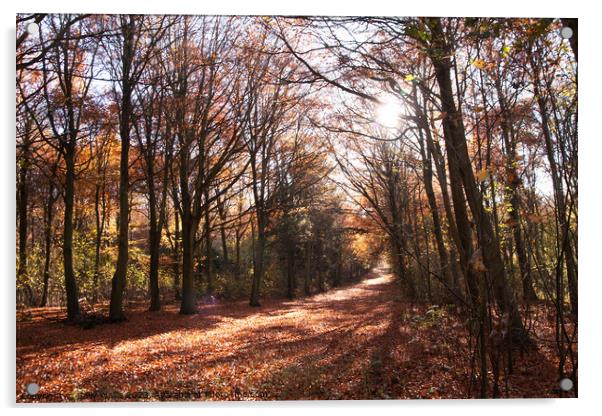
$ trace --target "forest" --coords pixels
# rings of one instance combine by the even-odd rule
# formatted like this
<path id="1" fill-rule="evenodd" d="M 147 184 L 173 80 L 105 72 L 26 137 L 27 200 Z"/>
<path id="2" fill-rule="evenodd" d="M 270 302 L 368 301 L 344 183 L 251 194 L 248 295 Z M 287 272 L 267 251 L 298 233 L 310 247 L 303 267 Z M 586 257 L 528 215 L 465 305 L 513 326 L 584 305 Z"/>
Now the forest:
<path id="1" fill-rule="evenodd" d="M 578 261 L 577 19 L 398 17 L 337 17 L 23 14 L 16 15 L 16 401 L 101 401 L 577 397 Z"/>

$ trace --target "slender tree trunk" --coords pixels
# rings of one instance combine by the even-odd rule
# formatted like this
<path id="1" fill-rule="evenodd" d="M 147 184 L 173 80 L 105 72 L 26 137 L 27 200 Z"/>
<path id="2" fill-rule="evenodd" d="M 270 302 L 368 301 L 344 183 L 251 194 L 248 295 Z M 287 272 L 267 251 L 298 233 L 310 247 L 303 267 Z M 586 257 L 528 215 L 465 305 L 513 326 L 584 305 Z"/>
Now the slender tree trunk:
<path id="1" fill-rule="evenodd" d="M 17 273 L 18 280 L 21 284 L 29 286 L 27 282 L 27 248 L 28 226 L 28 202 L 29 191 L 28 187 L 29 155 L 29 138 L 26 136 L 23 145 L 22 155 L 19 162 L 18 201 L 18 226 L 19 234 L 18 253 L 19 263 Z"/>
<path id="2" fill-rule="evenodd" d="M 531 268 L 525 248 L 521 228 L 521 222 L 519 196 L 519 186 L 520 180 L 516 171 L 517 158 L 516 155 L 516 146 L 512 127 L 509 122 L 510 115 L 507 107 L 506 98 L 503 92 L 499 77 L 496 77 L 495 84 L 502 114 L 500 125 L 507 155 L 506 169 L 507 195 L 511 208 L 510 213 L 510 225 L 512 229 L 515 246 L 519 264 L 519 267 L 524 299 L 529 302 L 538 299 L 533 287 L 531 272 Z"/>
<path id="3" fill-rule="evenodd" d="M 149 275 L 150 311 L 157 311 L 161 310 L 161 304 L 159 288 L 159 264 L 161 231 L 159 228 L 159 221 L 157 213 L 155 191 L 152 178 L 149 182 L 149 242 L 150 260 Z"/>
<path id="4" fill-rule="evenodd" d="M 250 306 L 256 307 L 260 306 L 260 293 L 264 272 L 264 265 L 265 247 L 267 240 L 266 232 L 267 220 L 267 214 L 265 205 L 265 193 L 267 185 L 267 150 L 265 140 L 262 144 L 263 148 L 261 164 L 261 172 L 258 172 L 257 160 L 258 148 L 251 152 L 250 159 L 250 164 L 253 181 L 252 186 L 255 205 L 255 211 L 257 227 L 257 239 L 255 239 L 255 231 L 252 227 L 253 255 L 253 275 L 250 299 Z"/>
<path id="5" fill-rule="evenodd" d="M 51 181 L 49 188 L 49 195 L 46 203 L 45 210 L 45 256 L 43 274 L 43 290 L 40 307 L 44 307 L 47 306 L 49 289 L 50 273 L 50 267 L 52 244 L 52 233 L 53 211 L 55 199 L 54 195 L 55 189 L 54 185 Z"/>
<path id="6" fill-rule="evenodd" d="M 106 215 L 105 192 L 105 187 L 104 183 L 102 185 L 98 184 L 96 185 L 95 194 L 95 218 L 96 224 L 95 247 L 94 272 L 94 284 L 93 301 L 95 304 L 98 300 L 99 283 L 100 273 L 100 257 L 101 253 L 102 237 L 104 230 Z"/>
<path id="7" fill-rule="evenodd" d="M 225 227 L 222 223 L 220 226 L 220 236 L 222 245 L 222 249 L 223 263 L 226 265 L 230 264 L 229 263 L 229 256 L 227 244 L 227 240 Z"/>
<path id="8" fill-rule="evenodd" d="M 204 219 L 204 225 L 205 249 L 206 267 L 205 267 L 207 282 L 207 294 L 212 295 L 215 289 L 214 286 L 213 263 L 212 242 L 211 234 L 210 209 L 209 205 L 205 208 Z M 209 198 L 208 191 L 205 191 L 205 198 L 207 202 Z"/>
<path id="9" fill-rule="evenodd" d="M 427 283 L 427 291 L 428 301 L 431 302 L 433 301 L 432 294 L 431 269 L 430 260 L 431 256 L 430 251 L 430 240 L 426 221 L 426 217 L 424 213 L 422 208 L 422 204 L 420 204 L 420 207 L 422 219 L 422 229 L 424 238 L 426 253 L 426 273 L 423 275 Z M 450 281 L 449 284 L 451 285 L 454 283 Z M 450 276 L 451 279 L 451 273 Z"/>
<path id="10" fill-rule="evenodd" d="M 174 249 L 173 256 L 174 260 L 173 265 L 174 280 L 173 284 L 174 286 L 175 300 L 177 301 L 181 300 L 180 287 L 180 241 L 181 237 L 180 230 L 180 218 L 177 208 L 175 212 Z"/>
<path id="11" fill-rule="evenodd" d="M 122 78 L 121 82 L 122 92 L 120 114 L 120 134 L 121 146 L 120 169 L 119 198 L 119 224 L 118 247 L 118 256 L 116 268 L 112 281 L 112 286 L 109 319 L 115 322 L 125 320 L 123 309 L 123 297 L 126 285 L 126 280 L 129 257 L 129 165 L 130 130 L 132 114 L 132 93 L 133 87 L 131 79 L 131 73 L 134 54 L 134 33 L 136 21 L 133 16 L 129 16 L 129 21 L 122 27 L 123 41 L 122 70 Z"/>
<path id="12" fill-rule="evenodd" d="M 100 266 L 100 247 L 102 236 L 101 228 L 100 211 L 100 184 L 95 184 L 95 225 L 96 225 L 95 229 L 96 233 L 95 238 L 95 251 L 94 266 L 93 289 L 93 303 L 96 303 L 98 300 L 99 280 Z"/>
<path id="13" fill-rule="evenodd" d="M 422 129 L 419 130 L 420 142 L 420 149 L 422 154 L 423 164 L 423 178 L 425 189 L 433 223 L 433 231 L 439 256 L 442 274 L 445 282 L 452 289 L 455 285 L 452 274 L 453 266 L 449 263 L 449 259 L 443 236 L 440 217 L 435 195 L 433 188 L 433 179 L 432 162 L 428 148 L 426 150 L 422 139 Z"/>
<path id="14" fill-rule="evenodd" d="M 458 286 L 465 269 L 461 260 L 459 262 L 455 254 L 462 252 L 462 245 L 459 234 L 454 215 L 452 211 L 452 206 L 448 189 L 447 177 L 445 169 L 445 161 L 439 143 L 434 140 L 425 115 L 423 115 L 423 128 L 425 132 L 425 136 L 427 147 L 427 154 L 431 154 L 433 160 L 442 197 L 447 226 L 448 235 L 454 244 L 450 248 L 449 256 L 450 260 L 450 265 L 454 286 Z"/>
<path id="15" fill-rule="evenodd" d="M 323 249 L 323 236 L 318 233 L 315 248 L 315 254 L 318 261 L 317 261 L 316 265 L 315 270 L 317 281 L 317 286 L 318 292 L 322 293 L 326 291 L 324 276 L 323 263 L 324 254 Z"/>
<path id="16" fill-rule="evenodd" d="M 304 295 L 311 295 L 311 268 L 312 262 L 311 264 L 312 250 L 312 246 L 310 241 L 306 241 L 306 258 L 304 278 Z"/>
<path id="17" fill-rule="evenodd" d="M 418 217 L 415 211 L 411 212 L 406 208 L 406 222 L 409 230 L 411 231 L 414 255 L 414 259 L 417 259 L 416 264 L 422 259 L 421 251 L 420 232 L 418 224 Z M 417 278 L 419 274 L 420 279 L 415 279 L 419 282 L 426 281 L 429 279 L 430 265 L 430 253 L 428 253 L 428 240 L 424 240 L 427 247 L 427 257 L 426 261 L 427 265 L 426 267 L 417 267 L 416 276 Z M 414 282 L 415 290 L 414 297 L 417 299 L 421 297 L 421 287 Z M 414 195 L 412 197 L 412 202 L 411 206 L 420 206 L 420 211 L 422 211 L 422 205 Z M 424 222 L 424 217 L 422 219 Z"/>
<path id="18" fill-rule="evenodd" d="M 457 250 L 460 254 L 460 263 L 465 274 L 467 287 L 474 307 L 480 304 L 479 295 L 478 277 L 469 266 L 470 259 L 473 253 L 472 232 L 466 208 L 466 200 L 461 185 L 460 174 L 455 157 L 449 155 L 454 152 L 451 146 L 446 145 L 448 157 L 450 184 L 455 217 L 460 243 Z"/>
<path id="19" fill-rule="evenodd" d="M 261 306 L 259 299 L 260 299 L 260 290 L 264 273 L 264 262 L 266 239 L 266 235 L 264 219 L 264 214 L 258 210 L 257 215 L 257 240 L 255 245 L 254 266 L 254 270 L 250 301 L 250 306 Z"/>
<path id="20" fill-rule="evenodd" d="M 545 141 L 546 151 L 551 173 L 558 219 L 560 225 L 559 229 L 564 230 L 568 225 L 567 211 L 565 201 L 565 195 L 554 154 L 554 146 L 551 132 L 549 126 L 549 116 L 546 104 L 545 98 L 542 94 L 540 84 L 540 69 L 531 51 L 529 51 L 529 58 L 533 76 L 534 94 L 537 98 L 538 107 L 541 119 L 542 131 Z M 568 234 L 566 238 L 558 237 L 558 242 L 563 251 L 566 262 L 566 267 L 571 311 L 576 317 L 578 313 L 578 300 L 576 264 L 573 256 L 573 252 Z"/>
<path id="21" fill-rule="evenodd" d="M 392 164 L 386 163 L 386 190 L 388 202 L 388 208 L 391 216 L 389 229 L 391 233 L 392 244 L 394 252 L 394 261 L 396 265 L 398 277 L 404 289 L 410 298 L 414 299 L 416 295 L 416 291 L 413 276 L 406 272 L 405 262 L 407 250 L 406 247 L 406 234 L 404 231 L 404 220 L 402 216 L 407 213 L 406 204 L 402 202 L 398 203 L 398 199 L 407 197 L 399 195 L 404 191 L 399 190 L 396 174 L 394 173 Z"/>
<path id="22" fill-rule="evenodd" d="M 236 229 L 235 242 L 235 271 L 234 269 L 235 280 L 239 281 L 240 280 L 241 268 L 241 262 L 240 249 L 241 237 L 239 229 Z"/>
<path id="23" fill-rule="evenodd" d="M 75 156 L 75 147 L 73 143 L 67 146 L 65 154 L 66 173 L 65 182 L 65 190 L 63 236 L 63 248 L 64 278 L 67 302 L 67 320 L 74 321 L 79 317 L 80 313 L 78 298 L 78 292 L 73 263 L 73 220 L 74 198 L 75 166 L 74 158 Z"/>
<path id="24" fill-rule="evenodd" d="M 295 261 L 294 252 L 289 248 L 287 251 L 287 257 L 286 261 L 287 267 L 286 266 L 287 274 L 287 298 L 292 300 L 295 296 Z"/>
<path id="25" fill-rule="evenodd" d="M 506 276 L 498 242 L 493 236 L 493 227 L 490 220 L 484 211 L 481 198 L 472 169 L 468 152 L 461 111 L 457 109 L 454 101 L 450 70 L 452 66 L 449 55 L 450 51 L 439 19 L 430 19 L 433 36 L 433 50 L 430 56 L 435 69 L 435 73 L 441 96 L 442 111 L 446 114 L 442 121 L 448 152 L 448 163 L 456 159 L 465 194 L 476 225 L 479 242 L 482 250 L 484 262 L 493 281 L 493 287 L 496 300 L 503 312 L 509 313 L 512 328 L 516 336 L 522 338 L 526 336 L 520 314 Z"/>
<path id="26" fill-rule="evenodd" d="M 335 272 L 333 282 L 333 287 L 337 287 L 341 285 L 342 283 L 342 250 L 337 250 Z M 340 247 L 343 247 L 343 244 L 339 244 Z M 296 280 L 294 281 L 295 285 L 296 287 Z"/>
<path id="27" fill-rule="evenodd" d="M 229 262 L 229 259 L 227 243 L 226 229 L 224 224 L 226 220 L 226 213 L 224 209 L 224 205 L 222 201 L 218 198 L 217 204 L 220 220 L 220 226 L 219 226 L 222 249 L 223 263 L 228 266 Z"/>

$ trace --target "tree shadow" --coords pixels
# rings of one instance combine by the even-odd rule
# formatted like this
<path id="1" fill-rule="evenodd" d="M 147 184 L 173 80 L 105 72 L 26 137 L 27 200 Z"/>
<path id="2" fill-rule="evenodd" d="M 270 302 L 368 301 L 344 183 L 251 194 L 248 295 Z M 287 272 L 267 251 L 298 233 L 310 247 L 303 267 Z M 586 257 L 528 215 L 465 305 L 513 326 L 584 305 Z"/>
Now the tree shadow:
<path id="1" fill-rule="evenodd" d="M 429 305 L 410 303 L 401 298 L 394 280 L 377 275 L 353 286 L 293 301 L 267 300 L 261 309 L 251 308 L 244 302 L 231 302 L 201 306 L 199 315 L 187 316 L 177 315 L 177 306 L 169 306 L 159 313 L 134 308 L 127 323 L 105 325 L 89 330 L 53 323 L 31 321 L 19 340 L 17 358 L 17 379 L 22 383 L 65 361 L 69 366 L 46 385 L 42 384 L 42 401 L 87 400 L 97 401 L 146 400 L 257 400 L 431 398 L 461 398 L 467 395 L 469 350 L 461 340 L 465 335 L 457 317 L 445 317 L 438 321 L 428 317 Z M 546 386 L 529 388 L 529 380 L 519 373 L 508 396 L 521 397 L 521 388 L 532 397 L 546 397 Z M 552 366 L 544 355 L 531 354 L 526 365 L 548 374 Z M 72 396 L 53 396 L 66 385 L 71 386 Z M 18 401 L 33 400 L 18 390 Z M 70 364 L 73 354 L 77 354 L 79 363 Z"/>
<path id="2" fill-rule="evenodd" d="M 266 299 L 260 309 L 250 307 L 247 301 L 229 301 L 198 305 L 198 313 L 193 315 L 178 315 L 178 305 L 172 304 L 164 305 L 162 311 L 148 312 L 146 303 L 140 302 L 132 303 L 127 310 L 127 320 L 119 323 L 98 325 L 90 330 L 61 322 L 65 312 L 58 308 L 48 308 L 47 311 L 33 309 L 29 311 L 30 319 L 17 321 L 17 355 L 39 353 L 40 349 L 52 350 L 67 346 L 74 346 L 84 344 L 104 344 L 110 348 L 121 342 L 134 340 L 179 330 L 195 330 L 208 331 L 223 322 L 257 317 L 276 316 L 284 314 L 295 308 L 303 308 L 309 312 L 334 306 L 339 310 L 346 310 L 354 304 L 354 299 L 340 300 L 333 298 L 339 292 L 348 291 L 349 287 L 342 286 L 332 291 L 293 300 Z M 369 274 L 363 282 L 373 279 L 373 275 Z M 363 309 L 359 309 L 358 314 L 363 313 Z"/>
<path id="3" fill-rule="evenodd" d="M 244 302 L 236 302 L 201 306 L 199 315 L 187 316 L 176 315 L 173 307 L 151 313 L 138 308 L 130 311 L 128 321 L 113 325 L 104 325 L 88 330 L 62 324 L 36 320 L 19 324 L 18 359 L 17 368 L 21 370 L 20 379 L 24 378 L 30 369 L 29 362 L 32 358 L 43 365 L 36 370 L 44 372 L 44 363 L 50 364 L 67 356 L 71 351 L 92 349 L 112 352 L 132 343 L 144 357 L 143 363 L 136 359 L 115 370 L 110 370 L 116 360 L 105 356 L 87 359 L 84 364 L 89 375 L 78 378 L 77 384 L 95 386 L 93 391 L 109 391 L 111 386 L 132 384 L 128 377 L 128 366 L 135 367 L 142 364 L 147 369 L 140 370 L 137 384 L 153 386 L 165 379 L 165 374 L 182 370 L 190 374 L 178 382 L 186 384 L 186 377 L 194 384 L 198 377 L 193 370 L 224 366 L 228 367 L 262 357 L 279 361 L 282 356 L 302 362 L 329 355 L 324 352 L 344 334 L 351 333 L 372 319 L 380 322 L 383 318 L 383 304 L 376 291 L 367 291 L 363 288 L 371 279 L 349 288 L 342 287 L 329 293 L 292 301 L 267 301 L 260 310 L 248 307 Z M 162 351 L 156 347 L 163 335 L 180 335 L 184 338 L 192 334 L 199 339 L 197 345 L 188 344 Z M 229 350 L 219 347 L 221 333 L 232 328 L 236 328 L 231 337 L 237 343 Z M 38 337 L 40 333 L 44 334 L 43 340 Z"/>

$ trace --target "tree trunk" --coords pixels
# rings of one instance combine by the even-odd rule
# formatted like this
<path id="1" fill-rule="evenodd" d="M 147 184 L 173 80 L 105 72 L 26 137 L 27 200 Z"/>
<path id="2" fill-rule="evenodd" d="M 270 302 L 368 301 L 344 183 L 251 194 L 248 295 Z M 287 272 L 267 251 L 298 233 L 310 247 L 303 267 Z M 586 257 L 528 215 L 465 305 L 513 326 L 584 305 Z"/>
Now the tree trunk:
<path id="1" fill-rule="evenodd" d="M 17 273 L 17 277 L 20 284 L 29 286 L 27 282 L 27 248 L 28 226 L 28 198 L 29 192 L 28 188 L 29 154 L 29 138 L 26 136 L 23 145 L 22 155 L 20 159 L 19 168 L 18 195 L 18 217 L 19 221 L 18 226 L 19 233 L 18 252 L 19 263 Z"/>
<path id="2" fill-rule="evenodd" d="M 455 285 L 452 273 L 452 266 L 449 262 L 449 258 L 444 242 L 439 212 L 433 187 L 433 177 L 431 152 L 424 146 L 422 136 L 422 128 L 419 132 L 421 154 L 423 161 L 423 168 L 422 170 L 425 189 L 433 223 L 433 230 L 440 261 L 441 271 L 443 275 L 443 279 L 448 287 L 453 289 Z"/>
<path id="3" fill-rule="evenodd" d="M 294 252 L 288 248 L 287 253 L 287 257 L 286 261 L 287 265 L 286 269 L 287 271 L 287 298 L 292 300 L 295 296 L 295 261 Z"/>
<path id="4" fill-rule="evenodd" d="M 227 243 L 226 230 L 224 224 L 226 220 L 226 213 L 224 209 L 223 202 L 218 198 L 217 204 L 220 220 L 220 226 L 219 226 L 222 249 L 223 261 L 224 265 L 229 265 L 229 259 Z"/>
<path id="5" fill-rule="evenodd" d="M 54 204 L 56 200 L 54 195 L 55 189 L 54 183 L 50 182 L 48 199 L 45 208 L 45 256 L 43 274 L 43 290 L 40 307 L 43 307 L 47 306 L 48 300 L 50 273 L 50 265 L 52 245 L 52 232 L 53 212 Z"/>
<path id="6" fill-rule="evenodd" d="M 305 245 L 305 273 L 303 281 L 303 292 L 306 296 L 311 294 L 311 258 L 312 254 L 311 243 L 308 241 Z"/>
<path id="7" fill-rule="evenodd" d="M 335 271 L 333 282 L 333 287 L 337 287 L 341 285 L 342 283 L 342 250 L 338 250 L 337 253 Z M 339 247 L 343 247 L 342 243 Z M 295 282 L 294 281 L 296 287 L 296 280 Z"/>
<path id="8" fill-rule="evenodd" d="M 414 299 L 416 295 L 416 290 L 413 278 L 409 273 L 406 273 L 405 260 L 407 251 L 406 246 L 406 234 L 404 231 L 404 221 L 402 217 L 407 211 L 407 204 L 403 202 L 408 196 L 402 195 L 405 191 L 399 189 L 398 184 L 399 179 L 394 171 L 393 163 L 385 163 L 386 191 L 388 202 L 388 208 L 391 216 L 389 225 L 390 237 L 392 240 L 392 247 L 394 251 L 394 261 L 396 265 L 398 277 L 409 298 Z"/>
<path id="9" fill-rule="evenodd" d="M 551 132 L 549 126 L 549 116 L 545 99 L 541 92 L 539 71 L 541 71 L 531 51 L 529 49 L 529 58 L 533 76 L 534 94 L 537 98 L 538 108 L 540 112 L 542 131 L 545 140 L 546 152 L 550 168 L 559 225 L 559 230 L 563 230 L 568 227 L 567 211 L 565 201 L 565 195 L 554 154 L 554 146 Z M 573 253 L 568 232 L 565 238 L 558 236 L 558 242 L 563 251 L 566 262 L 566 269 L 571 307 L 571 311 L 576 317 L 578 313 L 578 300 L 576 264 Z"/>
<path id="10" fill-rule="evenodd" d="M 182 263 L 182 297 L 180 310 L 180 314 L 197 314 L 193 273 L 194 241 L 193 225 L 190 216 L 190 214 L 185 211 L 182 220 L 182 246 L 183 250 Z"/>
<path id="11" fill-rule="evenodd" d="M 445 169 L 445 161 L 439 143 L 435 141 L 433 137 L 427 121 L 426 115 L 423 110 L 421 123 L 425 133 L 426 145 L 426 153 L 431 155 L 435 167 L 443 202 L 447 225 L 448 234 L 457 249 L 450 247 L 449 257 L 450 261 L 450 266 L 454 288 L 458 285 L 466 265 L 456 259 L 456 252 L 462 252 L 462 245 L 452 208 L 448 188 L 447 177 Z"/>
<path id="12" fill-rule="evenodd" d="M 318 291 L 322 293 L 326 291 L 323 266 L 323 261 L 322 261 L 324 257 L 322 236 L 319 233 L 317 237 L 316 252 L 316 256 L 318 260 L 316 267 L 317 283 Z"/>
<path id="13" fill-rule="evenodd" d="M 154 185 L 150 183 L 154 181 L 151 179 L 149 182 L 149 244 L 150 257 L 149 280 L 150 305 L 148 310 L 152 311 L 157 311 L 161 310 L 161 304 L 159 288 L 159 266 L 161 231 L 159 227 L 159 221 L 157 217 L 156 201 Z"/>
<path id="14" fill-rule="evenodd" d="M 208 204 L 205 210 L 204 221 L 205 252 L 206 264 L 205 268 L 207 281 L 207 294 L 212 295 L 214 292 L 213 258 L 212 247 L 211 229 L 210 214 L 210 207 Z M 208 201 L 209 197 L 207 190 L 205 193 L 205 200 Z"/>
<path id="15" fill-rule="evenodd" d="M 478 239 L 483 255 L 483 260 L 493 281 L 493 292 L 502 311 L 509 314 L 512 328 L 516 336 L 521 337 L 526 336 L 521 318 L 512 292 L 508 283 L 500 253 L 499 242 L 494 236 L 493 228 L 490 220 L 484 211 L 481 198 L 472 169 L 469 156 L 461 111 L 457 109 L 454 101 L 450 70 L 452 66 L 450 58 L 451 51 L 444 36 L 443 28 L 439 19 L 430 19 L 433 36 L 433 49 L 430 53 L 441 97 L 442 111 L 446 114 L 442 121 L 446 146 L 448 150 L 448 161 L 451 170 L 452 163 L 456 164 L 471 212 L 475 221 Z"/>
<path id="16" fill-rule="evenodd" d="M 80 313 L 78 298 L 78 292 L 73 263 L 73 219 L 74 197 L 75 167 L 74 157 L 75 149 L 74 143 L 67 146 L 65 154 L 66 171 L 65 186 L 63 245 L 64 278 L 67 302 L 67 320 L 74 321 L 79 317 Z"/>
<path id="17" fill-rule="evenodd" d="M 174 288 L 175 300 L 177 301 L 181 300 L 180 285 L 180 241 L 181 237 L 180 230 L 180 217 L 177 209 L 176 208 L 175 213 L 174 247 L 173 258 Z"/>
<path id="18" fill-rule="evenodd" d="M 105 189 L 104 183 L 101 185 L 97 184 L 95 191 L 95 218 L 96 224 L 95 247 L 94 274 L 94 286 L 93 301 L 94 303 L 98 301 L 98 296 L 100 272 L 100 260 L 102 240 L 102 236 L 104 231 L 106 216 Z"/>
<path id="19" fill-rule="evenodd" d="M 236 229 L 235 242 L 235 268 L 234 272 L 235 280 L 238 281 L 240 280 L 241 268 L 241 264 L 240 260 L 241 260 L 240 252 L 241 246 L 240 248 L 241 237 L 239 229 Z"/>
<path id="20" fill-rule="evenodd" d="M 261 306 L 259 299 L 260 299 L 260 290 L 263 278 L 264 270 L 264 259 L 266 239 L 265 226 L 264 224 L 263 213 L 259 212 L 257 214 L 257 239 L 254 253 L 254 270 L 253 277 L 250 300 L 250 306 L 256 307 Z"/>
<path id="21" fill-rule="evenodd" d="M 524 300 L 528 302 L 536 300 L 537 296 L 533 288 L 531 272 L 531 268 L 525 248 L 521 230 L 519 194 L 518 189 L 520 181 L 516 169 L 517 160 L 516 155 L 516 146 L 512 127 L 509 122 L 510 115 L 507 106 L 506 99 L 503 93 L 499 77 L 496 77 L 495 83 L 502 115 L 500 124 L 502 133 L 502 138 L 505 144 L 507 161 L 506 166 L 507 198 L 510 204 L 510 226 L 512 230 L 518 260 Z"/>
<path id="22" fill-rule="evenodd" d="M 312 247 L 311 242 L 307 240 L 306 245 L 306 256 L 305 261 L 306 259 L 304 278 L 304 295 L 311 295 L 311 267 Z"/>
<path id="23" fill-rule="evenodd" d="M 223 262 L 226 267 L 229 263 L 229 257 L 227 243 L 226 231 L 224 226 L 222 223 L 220 226 L 220 234 L 222 246 L 222 250 Z"/>
<path id="24" fill-rule="evenodd" d="M 132 93 L 133 87 L 131 78 L 131 73 L 134 56 L 134 33 L 136 21 L 133 16 L 128 16 L 129 21 L 122 26 L 123 40 L 122 69 L 122 92 L 120 114 L 120 134 L 121 146 L 120 169 L 119 198 L 119 221 L 118 254 L 116 269 L 112 281 L 112 286 L 109 319 L 115 322 L 125 320 L 123 309 L 123 297 L 126 284 L 126 279 L 129 256 L 129 163 L 130 129 L 132 114 Z"/>
<path id="25" fill-rule="evenodd" d="M 129 255 L 128 251 L 129 247 L 129 176 L 128 167 L 129 169 L 129 138 L 122 136 L 121 151 L 120 174 L 119 201 L 119 221 L 118 244 L 118 256 L 116 268 L 112 281 L 111 300 L 110 304 L 109 319 L 115 322 L 121 321 L 125 319 L 123 308 L 123 294 L 126 284 L 126 278 Z"/>
<path id="26" fill-rule="evenodd" d="M 189 146 L 184 136 L 182 136 L 183 142 L 180 150 L 179 167 L 179 175 L 181 198 L 181 222 L 182 228 L 181 232 L 182 242 L 182 287 L 180 313 L 187 315 L 197 313 L 196 302 L 196 297 L 193 272 L 193 264 L 195 244 L 195 237 L 198 223 L 192 214 L 192 199 L 190 194 L 188 181 L 189 169 Z"/>

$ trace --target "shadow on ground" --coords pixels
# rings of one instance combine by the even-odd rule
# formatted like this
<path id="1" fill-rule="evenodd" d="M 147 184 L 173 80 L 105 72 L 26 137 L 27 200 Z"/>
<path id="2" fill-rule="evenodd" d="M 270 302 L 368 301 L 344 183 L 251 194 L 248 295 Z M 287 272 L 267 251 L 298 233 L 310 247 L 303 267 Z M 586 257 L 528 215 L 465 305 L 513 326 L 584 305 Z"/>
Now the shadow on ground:
<path id="1" fill-rule="evenodd" d="M 129 311 L 129 321 L 114 325 L 103 325 L 87 330 L 50 321 L 37 316 L 30 321 L 17 324 L 17 401 L 128 400 L 364 399 L 466 397 L 468 374 L 467 336 L 462 326 L 453 316 L 443 315 L 434 320 L 427 312 L 429 305 L 411 304 L 404 301 L 391 274 L 386 269 L 378 269 L 359 284 L 295 301 L 266 301 L 262 308 L 249 308 L 245 301 L 202 306 L 197 316 L 179 316 L 174 305 L 160 312 L 147 312 L 140 308 Z M 545 382 L 530 391 L 532 398 L 549 396 L 550 384 Z M 24 389 L 28 382 L 36 382 L 42 387 L 38 396 L 25 396 Z M 541 369 L 531 377 L 554 370 L 544 356 L 538 358 Z M 521 393 L 508 391 L 508 395 L 520 397 Z"/>

